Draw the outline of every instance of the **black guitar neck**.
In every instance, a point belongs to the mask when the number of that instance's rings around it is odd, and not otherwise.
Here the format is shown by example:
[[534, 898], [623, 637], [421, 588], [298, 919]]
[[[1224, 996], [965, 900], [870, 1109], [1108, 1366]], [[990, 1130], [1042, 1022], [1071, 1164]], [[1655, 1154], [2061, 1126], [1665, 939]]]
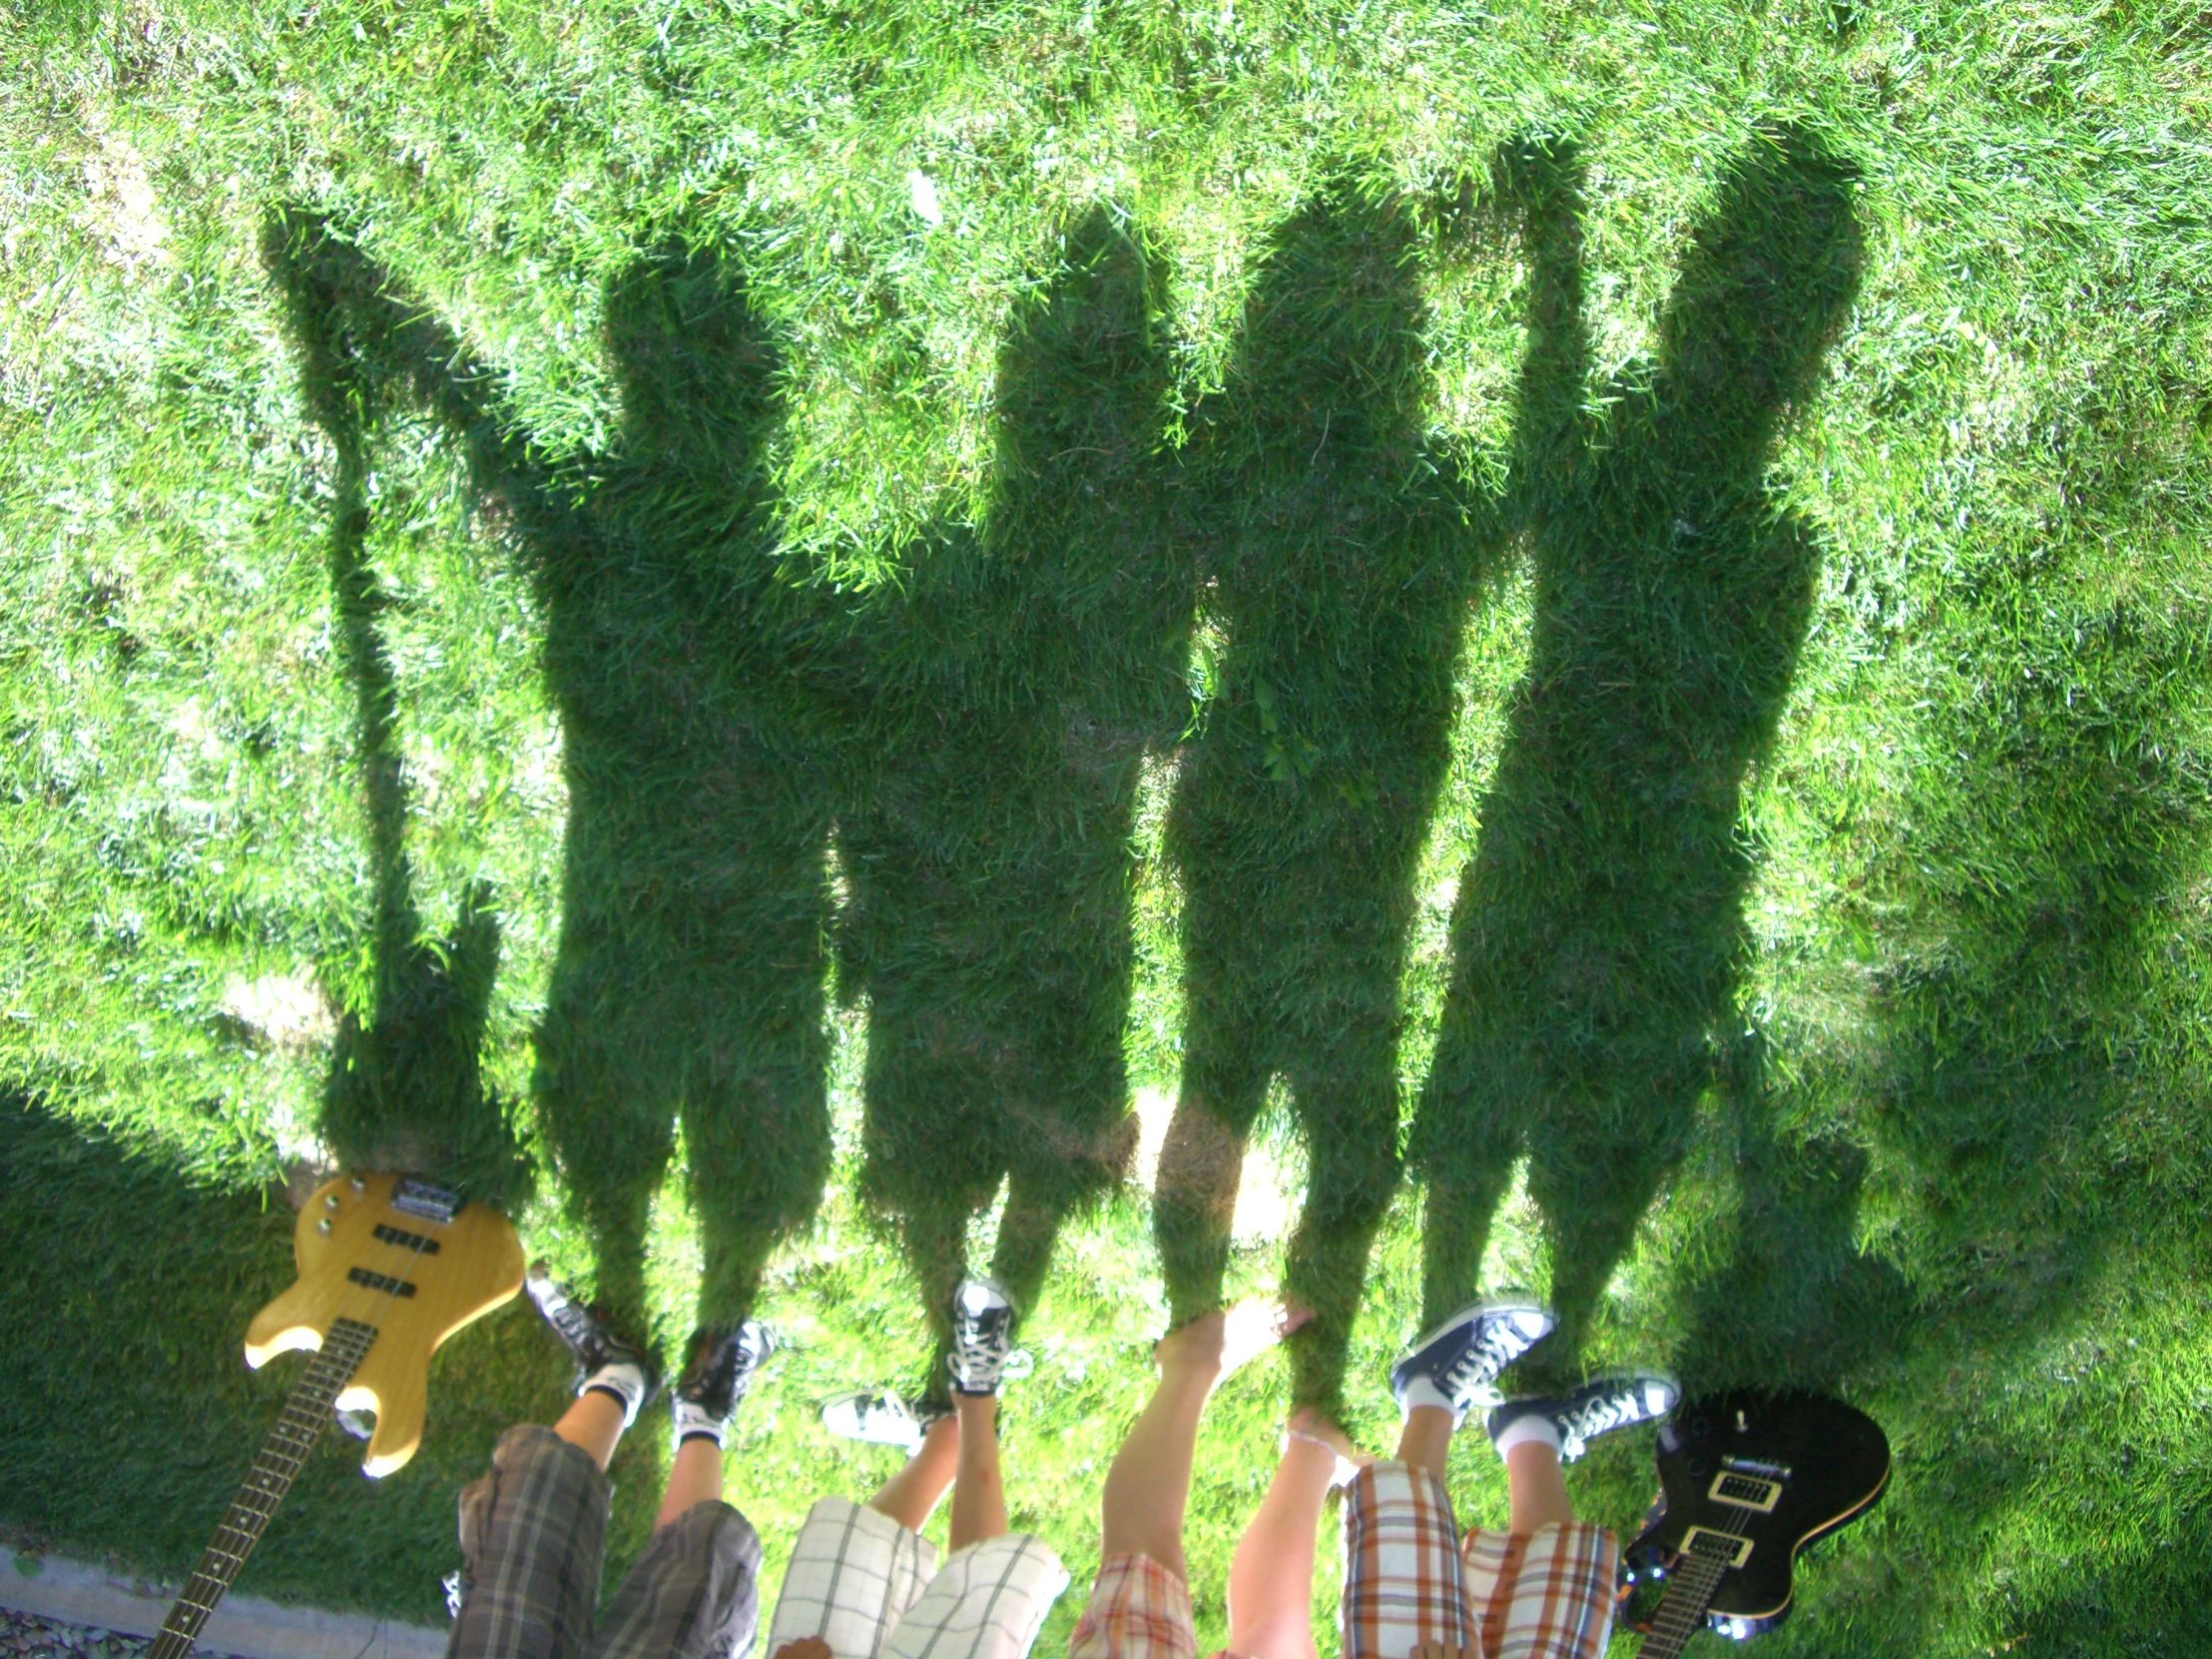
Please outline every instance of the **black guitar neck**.
[[321, 1346], [297, 1380], [243, 1484], [149, 1650], [149, 1659], [186, 1659], [207, 1618], [232, 1583], [299, 1471], [346, 1384], [378, 1333], [370, 1326], [342, 1319], [333, 1321]]
[[1728, 1558], [1717, 1553], [1696, 1555], [1684, 1559], [1672, 1576], [1637, 1659], [1676, 1659], [1692, 1634], [1704, 1627], [1711, 1601], [1730, 1564]]

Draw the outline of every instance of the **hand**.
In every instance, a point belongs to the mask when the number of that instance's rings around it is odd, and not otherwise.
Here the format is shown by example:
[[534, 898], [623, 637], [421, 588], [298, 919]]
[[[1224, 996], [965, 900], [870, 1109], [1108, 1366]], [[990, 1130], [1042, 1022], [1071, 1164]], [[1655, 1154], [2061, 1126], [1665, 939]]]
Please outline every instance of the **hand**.
[[773, 1659], [833, 1659], [831, 1649], [820, 1635], [797, 1639], [787, 1643], [774, 1654]]

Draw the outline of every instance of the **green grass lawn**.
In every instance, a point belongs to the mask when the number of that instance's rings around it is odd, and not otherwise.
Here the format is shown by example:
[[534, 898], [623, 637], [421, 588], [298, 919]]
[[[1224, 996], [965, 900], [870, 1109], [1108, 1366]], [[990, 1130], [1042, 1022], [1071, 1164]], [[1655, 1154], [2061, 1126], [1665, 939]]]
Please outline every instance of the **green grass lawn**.
[[[23, 5], [0, 16], [0, 1522], [14, 1539], [179, 1575], [212, 1528], [290, 1379], [238, 1366], [244, 1323], [289, 1277], [281, 1171], [316, 1139], [354, 1160], [434, 1166], [511, 1207], [530, 1244], [664, 1340], [756, 1310], [786, 1338], [733, 1442], [732, 1485], [779, 1563], [812, 1496], [872, 1486], [891, 1454], [829, 1440], [815, 1402], [852, 1383], [923, 1383], [962, 1260], [1016, 1286], [1035, 1372], [1007, 1396], [1010, 1502], [1087, 1579], [1098, 1485], [1168, 1323], [1283, 1281], [1321, 1310], [1315, 1328], [1217, 1403], [1191, 1511], [1202, 1642], [1219, 1642], [1228, 1547], [1264, 1483], [1287, 1399], [1327, 1402], [1379, 1450], [1395, 1420], [1381, 1372], [1414, 1328], [1476, 1290], [1544, 1290], [1564, 1321], [1521, 1381], [1657, 1360], [1690, 1384], [1833, 1388], [1885, 1422], [1898, 1468], [1884, 1505], [1813, 1559], [1773, 1653], [2173, 1655], [2212, 1647], [2212, 1168], [2200, 1122], [2212, 1068], [2212, 26], [2199, 6], [1207, 4], [507, 6]], [[245, 1575], [245, 1589], [430, 1621], [455, 1550], [450, 1501], [504, 1422], [558, 1410], [565, 1372], [531, 1319], [510, 1311], [459, 1337], [437, 1364], [423, 1455], [377, 1487], [331, 1435]], [[1572, 1476], [1584, 1512], [1630, 1530], [1652, 1494], [1648, 1437], [1622, 1436]], [[642, 1541], [666, 1455], [658, 1416], [620, 1453], [615, 1566]], [[1503, 1518], [1496, 1459], [1466, 1436], [1462, 1510]]]

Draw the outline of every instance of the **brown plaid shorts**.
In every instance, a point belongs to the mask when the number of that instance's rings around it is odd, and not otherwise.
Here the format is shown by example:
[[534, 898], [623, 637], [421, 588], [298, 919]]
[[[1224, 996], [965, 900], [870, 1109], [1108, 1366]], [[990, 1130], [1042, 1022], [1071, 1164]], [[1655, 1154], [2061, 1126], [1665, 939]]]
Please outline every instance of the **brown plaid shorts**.
[[1447, 1493], [1434, 1475], [1400, 1462], [1378, 1462], [1365, 1469], [1347, 1488], [1345, 1515], [1344, 1651], [1348, 1659], [1405, 1659], [1420, 1644], [1441, 1643], [1468, 1649], [1480, 1659], [1597, 1659], [1609, 1634], [1617, 1565], [1617, 1542], [1610, 1531], [1585, 1523], [1550, 1526], [1520, 1537], [1478, 1529], [1459, 1539]]
[[448, 1642], [447, 1659], [734, 1659], [751, 1649], [756, 1633], [761, 1542], [739, 1511], [720, 1502], [698, 1504], [658, 1532], [634, 1562], [602, 1617], [594, 1619], [611, 1488], [589, 1456], [542, 1425], [517, 1425], [500, 1437], [487, 1475], [463, 1489], [460, 1501], [463, 1599]]

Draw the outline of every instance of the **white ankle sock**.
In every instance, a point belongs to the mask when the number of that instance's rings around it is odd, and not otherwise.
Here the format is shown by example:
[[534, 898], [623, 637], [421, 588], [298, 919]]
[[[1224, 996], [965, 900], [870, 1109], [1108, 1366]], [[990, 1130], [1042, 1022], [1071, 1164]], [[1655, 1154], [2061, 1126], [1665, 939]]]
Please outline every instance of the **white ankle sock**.
[[632, 1362], [614, 1362], [603, 1367], [589, 1377], [578, 1390], [579, 1395], [594, 1390], [603, 1391], [623, 1404], [625, 1428], [633, 1422], [645, 1395], [647, 1384], [643, 1368]]
[[1406, 1382], [1401, 1402], [1402, 1411], [1408, 1415], [1412, 1409], [1422, 1406], [1432, 1406], [1452, 1411], [1455, 1426], [1464, 1418], [1464, 1412], [1427, 1378], [1415, 1376]]
[[719, 1446], [724, 1444], [730, 1419], [712, 1415], [704, 1407], [673, 1393], [670, 1398], [672, 1420], [672, 1445], [679, 1447], [687, 1440], [696, 1437], [709, 1437]]
[[1557, 1451], [1561, 1449], [1562, 1441], [1559, 1430], [1550, 1417], [1540, 1412], [1531, 1411], [1515, 1419], [1504, 1427], [1492, 1442], [1501, 1459], [1512, 1447], [1531, 1442], [1542, 1443]]

